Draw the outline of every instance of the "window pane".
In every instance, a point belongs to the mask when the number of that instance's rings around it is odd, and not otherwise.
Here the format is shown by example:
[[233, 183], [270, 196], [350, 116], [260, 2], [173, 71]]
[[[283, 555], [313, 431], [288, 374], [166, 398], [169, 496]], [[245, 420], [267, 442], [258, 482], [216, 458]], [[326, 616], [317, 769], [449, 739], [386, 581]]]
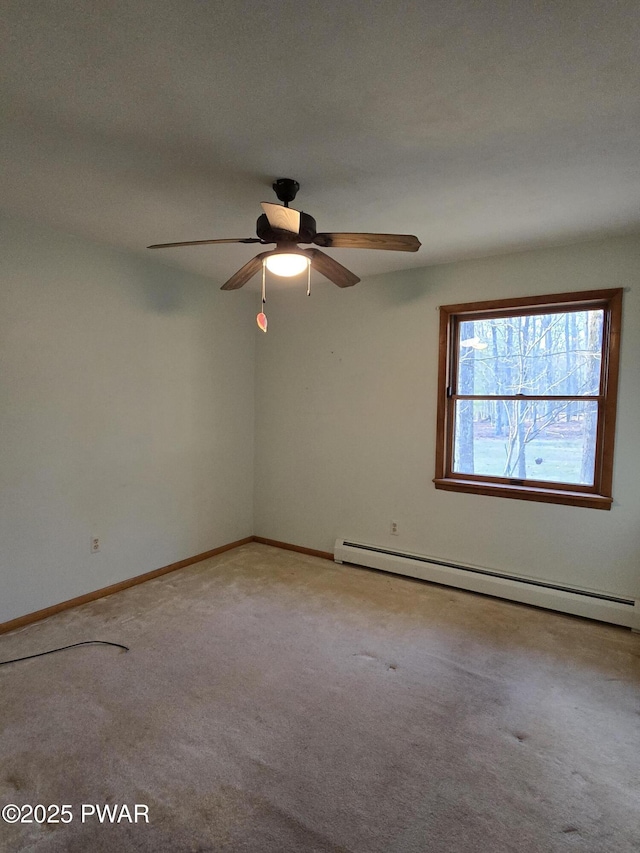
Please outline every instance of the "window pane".
[[573, 484], [593, 485], [598, 403], [594, 401], [568, 401], [564, 400], [542, 401], [473, 401], [457, 400], [455, 411], [454, 454], [454, 472], [460, 474], [472, 474]]
[[495, 318], [484, 320], [469, 320], [459, 324], [457, 393], [483, 395], [528, 394], [567, 396], [597, 395], [599, 390], [604, 310], [595, 310]]

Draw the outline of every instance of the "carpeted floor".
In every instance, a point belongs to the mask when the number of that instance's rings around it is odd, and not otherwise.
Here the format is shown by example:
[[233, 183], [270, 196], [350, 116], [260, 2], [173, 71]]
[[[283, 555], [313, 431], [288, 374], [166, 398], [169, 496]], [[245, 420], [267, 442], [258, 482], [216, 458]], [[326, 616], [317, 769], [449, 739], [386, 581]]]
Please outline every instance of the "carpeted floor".
[[[0, 668], [0, 804], [71, 804], [72, 822], [65, 824], [0, 824], [0, 850], [46, 853], [233, 851], [252, 853], [521, 853], [636, 853], [640, 847], [640, 637], [630, 631], [253, 544], [0, 637], [0, 660], [86, 639], [105, 639], [131, 646], [128, 653], [106, 646], [88, 646]], [[99, 805], [148, 805], [149, 823], [100, 823], [95, 815], [81, 816], [82, 804]]]

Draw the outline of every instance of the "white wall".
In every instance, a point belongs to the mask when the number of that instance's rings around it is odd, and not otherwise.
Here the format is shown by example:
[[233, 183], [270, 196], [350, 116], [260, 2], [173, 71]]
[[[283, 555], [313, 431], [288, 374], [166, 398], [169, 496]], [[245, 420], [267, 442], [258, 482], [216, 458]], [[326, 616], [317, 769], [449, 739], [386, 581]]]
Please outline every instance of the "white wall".
[[[271, 292], [268, 304], [269, 333], [258, 340], [256, 351], [256, 399], [255, 534], [328, 551], [339, 536], [599, 590], [640, 597], [640, 241], [637, 235], [446, 265], [371, 278], [344, 292], [325, 282], [316, 285], [307, 299], [302, 285]], [[606, 511], [439, 491], [433, 487], [435, 442], [439, 304], [593, 289], [607, 287], [625, 287], [613, 509]], [[398, 520], [400, 536], [389, 535], [390, 519]], [[357, 272], [359, 252], [349, 254], [349, 265]]]
[[[308, 299], [301, 284], [269, 290], [269, 334], [262, 336], [255, 328], [256, 291], [221, 293], [212, 281], [22, 221], [2, 221], [0, 280], [0, 623], [244, 537], [255, 534], [328, 551], [341, 536], [625, 595], [640, 596], [640, 393], [640, 239], [627, 237], [373, 277], [346, 291], [319, 281]], [[626, 287], [613, 508], [610, 512], [436, 491], [431, 481], [434, 471], [438, 304], [616, 286]], [[100, 554], [89, 554], [93, 534], [103, 541]], [[389, 536], [390, 519], [399, 522], [400, 536]], [[255, 458], [254, 453], [254, 356], [255, 360]], [[348, 260], [357, 271], [357, 251]]]
[[[211, 549], [252, 534], [253, 446], [253, 384], [255, 329], [247, 294], [221, 293], [215, 282], [25, 222], [2, 221], [0, 277], [0, 623], [19, 616]], [[95, 535], [103, 541], [100, 554], [90, 554], [90, 538]]]

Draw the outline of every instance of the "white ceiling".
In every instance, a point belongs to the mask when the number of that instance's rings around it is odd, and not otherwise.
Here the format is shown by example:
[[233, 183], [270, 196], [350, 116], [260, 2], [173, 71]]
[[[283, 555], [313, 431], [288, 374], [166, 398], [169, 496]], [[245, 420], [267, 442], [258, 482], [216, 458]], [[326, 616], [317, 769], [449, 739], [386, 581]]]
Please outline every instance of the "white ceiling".
[[[261, 200], [276, 201], [270, 185], [275, 177], [294, 177], [302, 186], [294, 205], [314, 215], [320, 230], [415, 233], [424, 244], [417, 254], [370, 251], [328, 251], [360, 275], [640, 228], [640, 171], [638, 167], [640, 6], [636, 0], [438, 0], [398, 3], [375, 0], [326, 0], [322, 3], [248, 0], [59, 0], [47, 3], [4, 0], [3, 16], [8, 35], [0, 60], [4, 106], [0, 134], [0, 205], [7, 211], [145, 254], [147, 244], [175, 240], [254, 236]], [[250, 244], [158, 251], [152, 257], [208, 275], [221, 283], [260, 248]]]

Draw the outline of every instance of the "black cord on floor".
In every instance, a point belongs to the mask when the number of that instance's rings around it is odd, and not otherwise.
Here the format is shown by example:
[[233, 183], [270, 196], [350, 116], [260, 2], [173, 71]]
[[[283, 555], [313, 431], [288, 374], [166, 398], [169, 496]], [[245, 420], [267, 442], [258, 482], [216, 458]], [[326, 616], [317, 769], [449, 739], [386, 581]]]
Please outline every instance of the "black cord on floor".
[[90, 644], [103, 644], [117, 647], [129, 652], [129, 648], [121, 644], [108, 641], [96, 640], [92, 640], [88, 641], [84, 641], [61, 647], [27, 656], [5, 661], [0, 661], [0, 666], [17, 662], [61, 651], [78, 646]]

